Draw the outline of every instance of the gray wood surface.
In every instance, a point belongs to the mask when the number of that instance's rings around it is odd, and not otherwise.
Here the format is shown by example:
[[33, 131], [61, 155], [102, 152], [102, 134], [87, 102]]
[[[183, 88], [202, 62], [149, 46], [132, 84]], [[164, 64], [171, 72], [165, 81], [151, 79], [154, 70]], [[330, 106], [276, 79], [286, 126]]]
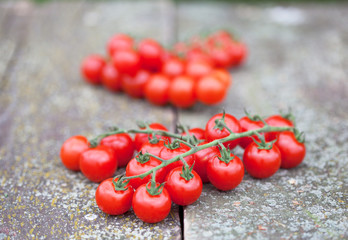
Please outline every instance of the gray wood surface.
[[[182, 239], [308, 239], [348, 239], [347, 187], [348, 159], [348, 24], [348, 5], [292, 5], [288, 7], [220, 3], [212, 2], [175, 4], [169, 1], [66, 2], [35, 5], [25, 1], [6, 1], [0, 3], [0, 239]], [[243, 182], [234, 190], [227, 192], [218, 191], [209, 184], [205, 185], [200, 199], [194, 204], [184, 209], [183, 227], [180, 222], [178, 207], [174, 205], [170, 215], [165, 221], [157, 224], [146, 224], [137, 219], [132, 211], [122, 216], [113, 217], [103, 214], [96, 205], [93, 196], [98, 185], [87, 181], [81, 174], [66, 170], [60, 162], [59, 152], [62, 142], [70, 136], [80, 134], [91, 137], [114, 125], [132, 129], [138, 119], [161, 122], [173, 131], [178, 121], [195, 127], [203, 127], [209, 118], [223, 109], [239, 118], [243, 116], [243, 107], [251, 112], [266, 115], [277, 113], [279, 109], [285, 110], [292, 107], [299, 128], [307, 133], [307, 156], [302, 165], [290, 171], [281, 170], [268, 180], [255, 180], [246, 174]], [[234, 81], [227, 98], [222, 104], [210, 107], [199, 104], [188, 110], [177, 110], [169, 106], [157, 107], [142, 100], [134, 100], [123, 94], [113, 94], [101, 88], [92, 87], [81, 80], [79, 66], [82, 58], [91, 53], [104, 53], [105, 44], [109, 37], [118, 32], [129, 33], [139, 38], [152, 37], [167, 45], [206, 30], [215, 30], [222, 28], [232, 29], [249, 47], [250, 54], [246, 65], [231, 71]], [[242, 151], [236, 148], [236, 153], [241, 156]]]

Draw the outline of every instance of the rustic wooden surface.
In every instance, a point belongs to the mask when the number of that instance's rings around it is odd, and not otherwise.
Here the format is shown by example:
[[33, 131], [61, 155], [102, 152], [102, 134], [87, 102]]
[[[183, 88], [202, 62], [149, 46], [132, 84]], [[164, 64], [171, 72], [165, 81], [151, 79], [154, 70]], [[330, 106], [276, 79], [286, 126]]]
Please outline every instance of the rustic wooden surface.
[[[319, 239], [343, 239], [348, 237], [347, 201], [348, 131], [348, 5], [295, 5], [285, 8], [270, 6], [230, 5], [226, 3], [181, 3], [177, 6], [169, 1], [113, 2], [68, 2], [37, 5], [20, 2], [0, 2], [0, 222], [0, 239], [29, 239], [33, 238], [62, 239], [98, 239], [155, 239]], [[196, 127], [203, 127], [208, 118], [222, 109], [240, 118], [244, 107], [253, 113], [267, 115], [292, 107], [300, 129], [306, 132], [308, 152], [304, 163], [290, 171], [281, 170], [268, 180], [255, 180], [246, 174], [244, 182], [233, 191], [221, 192], [206, 184], [201, 197], [195, 204], [184, 209], [183, 227], [180, 222], [179, 208], [175, 206], [166, 221], [152, 225], [137, 220], [132, 211], [123, 216], [111, 217], [100, 212], [93, 198], [97, 184], [92, 184], [79, 173], [74, 173], [65, 169], [59, 160], [59, 149], [63, 141], [72, 135], [83, 134], [90, 137], [113, 125], [129, 128], [134, 127], [136, 118], [161, 122], [173, 130], [177, 121]], [[250, 47], [250, 57], [244, 66], [231, 72], [234, 82], [227, 99], [219, 106], [207, 107], [199, 104], [189, 110], [177, 110], [171, 107], [155, 107], [142, 100], [133, 100], [124, 95], [112, 94], [101, 88], [94, 88], [82, 82], [78, 69], [82, 58], [93, 52], [103, 53], [105, 42], [115, 32], [125, 32], [141, 37], [153, 37], [168, 45], [177, 38], [182, 39], [207, 29], [214, 30], [222, 27], [233, 29]], [[241, 155], [242, 151], [237, 148], [236, 153]]]

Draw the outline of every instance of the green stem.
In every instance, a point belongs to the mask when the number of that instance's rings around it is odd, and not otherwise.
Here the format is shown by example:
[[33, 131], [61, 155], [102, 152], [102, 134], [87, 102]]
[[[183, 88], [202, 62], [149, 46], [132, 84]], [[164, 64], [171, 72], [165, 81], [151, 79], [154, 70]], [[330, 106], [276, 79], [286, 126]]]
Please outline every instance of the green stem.
[[126, 177], [123, 179], [143, 178], [152, 173], [152, 172], [164, 167], [174, 162], [178, 161], [182, 158], [186, 157], [195, 153], [199, 151], [210, 147], [219, 145], [219, 143], [221, 143], [234, 140], [239, 138], [251, 136], [258, 134], [256, 133], [271, 132], [289, 131], [293, 130], [293, 127], [273, 127], [268, 125], [261, 128], [244, 132], [240, 133], [232, 133], [228, 136], [224, 138], [218, 139], [202, 145], [196, 146], [192, 148], [188, 151], [179, 155], [176, 156], [168, 160], [164, 160], [161, 164], [142, 174]]

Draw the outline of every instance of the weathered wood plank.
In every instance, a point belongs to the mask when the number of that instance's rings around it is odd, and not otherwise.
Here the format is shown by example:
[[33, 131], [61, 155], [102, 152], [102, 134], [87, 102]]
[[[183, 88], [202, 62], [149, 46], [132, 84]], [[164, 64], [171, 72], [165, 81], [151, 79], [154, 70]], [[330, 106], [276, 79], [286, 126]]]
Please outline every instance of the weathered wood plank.
[[[236, 189], [228, 192], [221, 192], [207, 184], [199, 201], [185, 209], [184, 217], [184, 236], [188, 239], [332, 239], [347, 238], [347, 201], [348, 187], [347, 183], [348, 163], [347, 157], [348, 123], [347, 111], [348, 107], [347, 37], [348, 5], [296, 5], [288, 7], [270, 7], [205, 3], [203, 4], [184, 3], [179, 6], [179, 32], [181, 37], [191, 34], [201, 27], [210, 29], [231, 28], [246, 42], [250, 49], [250, 56], [246, 65], [231, 72], [234, 78], [234, 82], [227, 98], [222, 104], [211, 108], [196, 106], [190, 111], [179, 111], [179, 121], [203, 127], [208, 119], [223, 108], [238, 117], [242, 117], [244, 106], [253, 113], [265, 115], [276, 113], [280, 109], [292, 108], [297, 119], [297, 126], [307, 134], [307, 155], [305, 161], [298, 167], [289, 171], [281, 170], [269, 179], [257, 180], [246, 174], [245, 179]], [[242, 150], [237, 148], [236, 153], [242, 157]]]
[[[99, 88], [92, 87], [82, 81], [79, 74], [79, 65], [83, 57], [91, 53], [98, 52], [103, 53], [106, 41], [116, 32], [131, 32], [140, 37], [152, 37], [162, 40], [168, 40], [168, 36], [163, 36], [169, 32], [161, 22], [168, 22], [166, 11], [170, 10], [170, 3], [163, 2], [117, 2], [113, 3], [69, 2], [58, 3], [54, 2], [33, 7], [28, 13], [28, 33], [19, 55], [8, 77], [8, 81], [15, 91], [15, 95], [6, 87], [1, 95], [15, 100], [13, 114], [7, 116], [6, 128], [9, 134], [1, 134], [0, 157], [1, 168], [0, 173], [0, 238], [22, 239], [33, 238], [64, 239], [70, 238], [79, 239], [83, 238], [96, 239], [139, 239], [146, 238], [181, 239], [181, 232], [178, 209], [175, 205], [169, 217], [159, 224], [146, 224], [136, 218], [132, 211], [123, 216], [113, 217], [103, 214], [98, 208], [94, 200], [94, 194], [98, 185], [88, 181], [81, 174], [69, 171], [62, 166], [59, 157], [60, 146], [65, 139], [73, 135], [82, 134], [91, 137], [110, 126], [115, 125], [126, 128], [136, 127], [136, 119], [161, 122], [172, 129], [174, 116], [171, 107], [157, 108], [144, 101], [131, 99], [122, 94], [116, 95]], [[6, 108], [11, 103], [4, 103]]]

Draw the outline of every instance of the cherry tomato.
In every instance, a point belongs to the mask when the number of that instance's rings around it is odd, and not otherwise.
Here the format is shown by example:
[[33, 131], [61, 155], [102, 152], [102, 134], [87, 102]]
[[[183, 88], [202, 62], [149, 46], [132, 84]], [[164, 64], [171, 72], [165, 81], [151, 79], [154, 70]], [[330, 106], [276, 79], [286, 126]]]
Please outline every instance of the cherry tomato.
[[200, 79], [205, 76], [209, 74], [213, 69], [212, 65], [207, 62], [208, 61], [198, 60], [191, 60], [193, 61], [188, 61], [186, 67], [186, 74], [194, 79], [198, 81]]
[[305, 144], [298, 141], [297, 140], [293, 132], [291, 132], [285, 131], [287, 132], [283, 132], [279, 133], [278, 138], [275, 144], [277, 146], [281, 153], [281, 168], [290, 169], [288, 168], [293, 168], [299, 165], [303, 160], [305, 156], [306, 152]]
[[133, 196], [132, 205], [134, 212], [138, 218], [145, 222], [150, 223], [154, 223], [159, 222], [166, 218], [170, 212], [171, 206], [171, 201], [170, 196], [165, 187], [159, 195], [152, 195], [148, 192], [146, 188], [146, 184], [143, 184], [136, 190]]
[[169, 88], [169, 98], [171, 103], [177, 107], [186, 108], [193, 106], [196, 100], [194, 89], [195, 85], [195, 81], [191, 78], [187, 76], [181, 75], [182, 76], [175, 77], [171, 82]]
[[[134, 141], [137, 152], [138, 151], [141, 149], [143, 144], [149, 141], [149, 136], [151, 140], [153, 138], [149, 135], [144, 133], [137, 133], [135, 136]], [[159, 130], [168, 131], [168, 129], [163, 125], [159, 123], [152, 123], [148, 126], [153, 130]], [[158, 138], [163, 139], [167, 141], [170, 141], [170, 138], [165, 136], [157, 135], [156, 135]]]
[[[187, 55], [186, 57], [188, 62], [194, 63], [195, 64], [191, 64], [190, 68], [187, 73], [191, 72], [192, 74], [193, 72], [194, 76], [198, 75], [197, 78], [199, 78], [208, 73], [209, 72], [209, 68], [213, 66], [214, 64], [212, 60], [209, 55], [205, 53], [202, 49], [196, 49], [190, 49], [187, 51]], [[203, 65], [199, 63], [203, 61]], [[206, 66], [208, 63], [208, 67]]]
[[224, 83], [215, 76], [209, 75], [204, 77], [199, 80], [196, 86], [195, 93], [197, 97], [198, 100], [203, 103], [209, 105], [217, 104], [223, 101], [227, 93], [227, 89], [228, 89]]
[[232, 78], [228, 71], [226, 69], [218, 68], [216, 69], [214, 69], [211, 73], [211, 75], [215, 76], [218, 79], [223, 82], [223, 83], [228, 89], [232, 83]]
[[115, 156], [114, 152], [110, 147], [104, 146], [98, 146], [95, 148], [91, 148], [84, 152], [80, 156], [80, 168], [83, 174], [91, 181], [96, 182], [100, 182], [108, 178], [112, 177], [117, 168], [117, 160]]
[[[114, 186], [112, 178], [108, 178], [101, 183], [98, 187], [96, 191], [95, 196], [96, 202], [99, 208], [105, 213], [111, 215], [120, 215], [126, 212], [131, 208], [134, 189], [129, 185], [125, 186], [126, 190], [115, 190], [115, 186]], [[116, 177], [115, 181], [119, 180]]]
[[[219, 149], [215, 146], [214, 146], [199, 151], [194, 154], [195, 156], [195, 161], [193, 169], [199, 174], [203, 183], [208, 183], [209, 181], [207, 173], [207, 165], [209, 160], [214, 157], [219, 155], [220, 153]], [[203, 143], [199, 143], [198, 146], [208, 143], [209, 142], [201, 142]]]
[[140, 60], [139, 56], [137, 52], [131, 49], [123, 49], [125, 50], [116, 51], [112, 56], [112, 62], [114, 67], [122, 74], [127, 74], [133, 76], [137, 73], [140, 68]]
[[146, 84], [144, 90], [145, 98], [150, 102], [156, 105], [165, 105], [169, 100], [169, 91], [170, 81], [168, 77], [162, 74], [155, 74], [151, 76], [149, 80]]
[[121, 89], [121, 77], [118, 71], [112, 65], [108, 64], [106, 64], [103, 69], [101, 75], [102, 82], [105, 87], [111, 91], [120, 91]]
[[162, 68], [161, 72], [165, 75], [172, 79], [173, 78], [184, 74], [185, 69], [185, 65], [184, 61], [180, 60], [179, 58], [173, 57], [163, 62]]
[[248, 53], [247, 48], [244, 43], [234, 42], [235, 43], [231, 44], [230, 45], [227, 49], [227, 51], [230, 53], [232, 60], [233, 58], [232, 63], [233, 66], [237, 66], [244, 62], [246, 58]]
[[114, 53], [118, 51], [128, 49], [132, 49], [134, 42], [134, 41], [130, 36], [123, 34], [117, 34], [111, 38], [107, 44], [107, 51], [109, 54], [109, 56], [113, 56]]
[[219, 155], [212, 158], [208, 161], [207, 168], [207, 175], [211, 183], [218, 189], [223, 191], [227, 191], [236, 188], [241, 182], [244, 176], [244, 169], [242, 161], [236, 156], [232, 154], [229, 155], [234, 158], [227, 163], [221, 160], [217, 157], [221, 157], [220, 153]]
[[[161, 164], [161, 161], [157, 159], [150, 157], [150, 158], [147, 162], [143, 163], [139, 162], [136, 158], [131, 159], [126, 168], [126, 176], [128, 177], [142, 174]], [[136, 178], [130, 179], [130, 180], [129, 184], [135, 189], [136, 189], [141, 185], [147, 183], [151, 180], [152, 174], [150, 174], [142, 179], [140, 178]], [[156, 182], [160, 182], [161, 183], [164, 181], [166, 174], [165, 168], [162, 168], [156, 171]]]
[[[239, 121], [241, 128], [241, 132], [244, 132], [261, 128], [265, 125], [261, 122], [263, 121], [254, 121], [250, 119], [246, 116], [243, 116]], [[239, 145], [244, 149], [253, 141], [251, 137], [241, 137], [240, 140]], [[255, 135], [251, 136], [255, 138], [255, 140], [259, 140], [257, 136]]]
[[65, 167], [71, 170], [76, 171], [80, 171], [79, 162], [80, 155], [84, 152], [89, 149], [89, 144], [87, 138], [83, 136], [73, 136], [66, 140], [63, 144], [60, 151], [60, 156], [61, 160]]
[[102, 56], [96, 55], [90, 55], [84, 59], [81, 65], [81, 73], [85, 80], [90, 83], [95, 85], [101, 83], [102, 70], [103, 70], [105, 64], [106, 64], [104, 59]]
[[275, 144], [270, 150], [264, 149], [259, 149], [258, 145], [254, 142], [250, 143], [244, 152], [243, 158], [244, 166], [246, 170], [252, 177], [261, 179], [270, 177], [275, 174], [280, 167], [281, 163], [281, 154], [277, 146]]
[[130, 96], [134, 98], [143, 98], [144, 96], [144, 90], [145, 86], [149, 79], [151, 75], [149, 71], [141, 69], [136, 73], [136, 75], [135, 76], [123, 75], [121, 79], [122, 89]]
[[113, 135], [104, 138], [100, 141], [100, 145], [107, 146], [114, 150], [118, 163], [118, 167], [122, 167], [126, 166], [133, 156], [135, 149], [134, 143], [131, 137], [126, 133], [122, 133]]
[[209, 55], [212, 60], [214, 63], [215, 67], [220, 68], [228, 68], [232, 61], [231, 57], [226, 50], [225, 47], [217, 47], [215, 46], [209, 49]]
[[161, 45], [156, 41], [152, 39], [145, 39], [140, 42], [138, 46], [138, 50], [141, 62], [142, 67], [148, 70], [157, 72], [161, 69], [162, 63], [162, 56], [164, 51]]
[[[205, 140], [205, 130], [201, 128], [191, 128], [193, 129], [189, 129], [188, 131], [190, 135], [194, 135], [198, 140]], [[182, 135], [185, 136], [186, 136], [186, 132], [183, 132]]]
[[[266, 123], [271, 126], [276, 127], [285, 127], [287, 126], [292, 127], [294, 126], [292, 122], [289, 120], [285, 118], [280, 115], [274, 115], [265, 119]], [[265, 132], [265, 137], [266, 141], [272, 141], [276, 139], [279, 132], [267, 132], [266, 134]]]
[[[180, 144], [180, 147], [172, 149], [165, 146], [160, 152], [159, 157], [165, 160], [169, 160], [180, 154], [182, 154], [190, 150], [191, 149], [187, 146], [183, 144]], [[179, 160], [170, 164], [165, 167], [167, 173], [173, 169], [174, 168], [183, 166], [183, 162]], [[190, 155], [186, 157], [184, 157], [184, 159], [190, 167], [195, 161], [194, 155]]]
[[[222, 119], [224, 113], [220, 113], [215, 115], [207, 122], [205, 131], [206, 133], [206, 138], [208, 141], [212, 141], [216, 139], [220, 139], [226, 137], [230, 135], [230, 132], [225, 128], [224, 127], [221, 131], [219, 128], [214, 128], [216, 124], [215, 125], [215, 120], [218, 119]], [[239, 133], [241, 132], [241, 128], [239, 122], [235, 117], [231, 115], [226, 113], [224, 119], [225, 123], [230, 130], [235, 133]], [[229, 148], [230, 149], [232, 149], [238, 145], [240, 139], [237, 139], [223, 143], [223, 145]]]
[[140, 150], [143, 153], [150, 153], [156, 156], [159, 156], [159, 152], [161, 151], [164, 146], [165, 143], [168, 143], [168, 139], [164, 139], [162, 140], [161, 140], [157, 143], [153, 144], [148, 141], [143, 144]]
[[170, 196], [172, 201], [177, 204], [182, 206], [186, 206], [191, 204], [195, 202], [200, 196], [202, 191], [202, 182], [200, 176], [194, 171], [192, 171], [193, 176], [190, 180], [186, 180], [182, 175], [182, 167], [176, 167], [169, 172], [166, 178], [165, 182], [166, 182], [165, 186]]

